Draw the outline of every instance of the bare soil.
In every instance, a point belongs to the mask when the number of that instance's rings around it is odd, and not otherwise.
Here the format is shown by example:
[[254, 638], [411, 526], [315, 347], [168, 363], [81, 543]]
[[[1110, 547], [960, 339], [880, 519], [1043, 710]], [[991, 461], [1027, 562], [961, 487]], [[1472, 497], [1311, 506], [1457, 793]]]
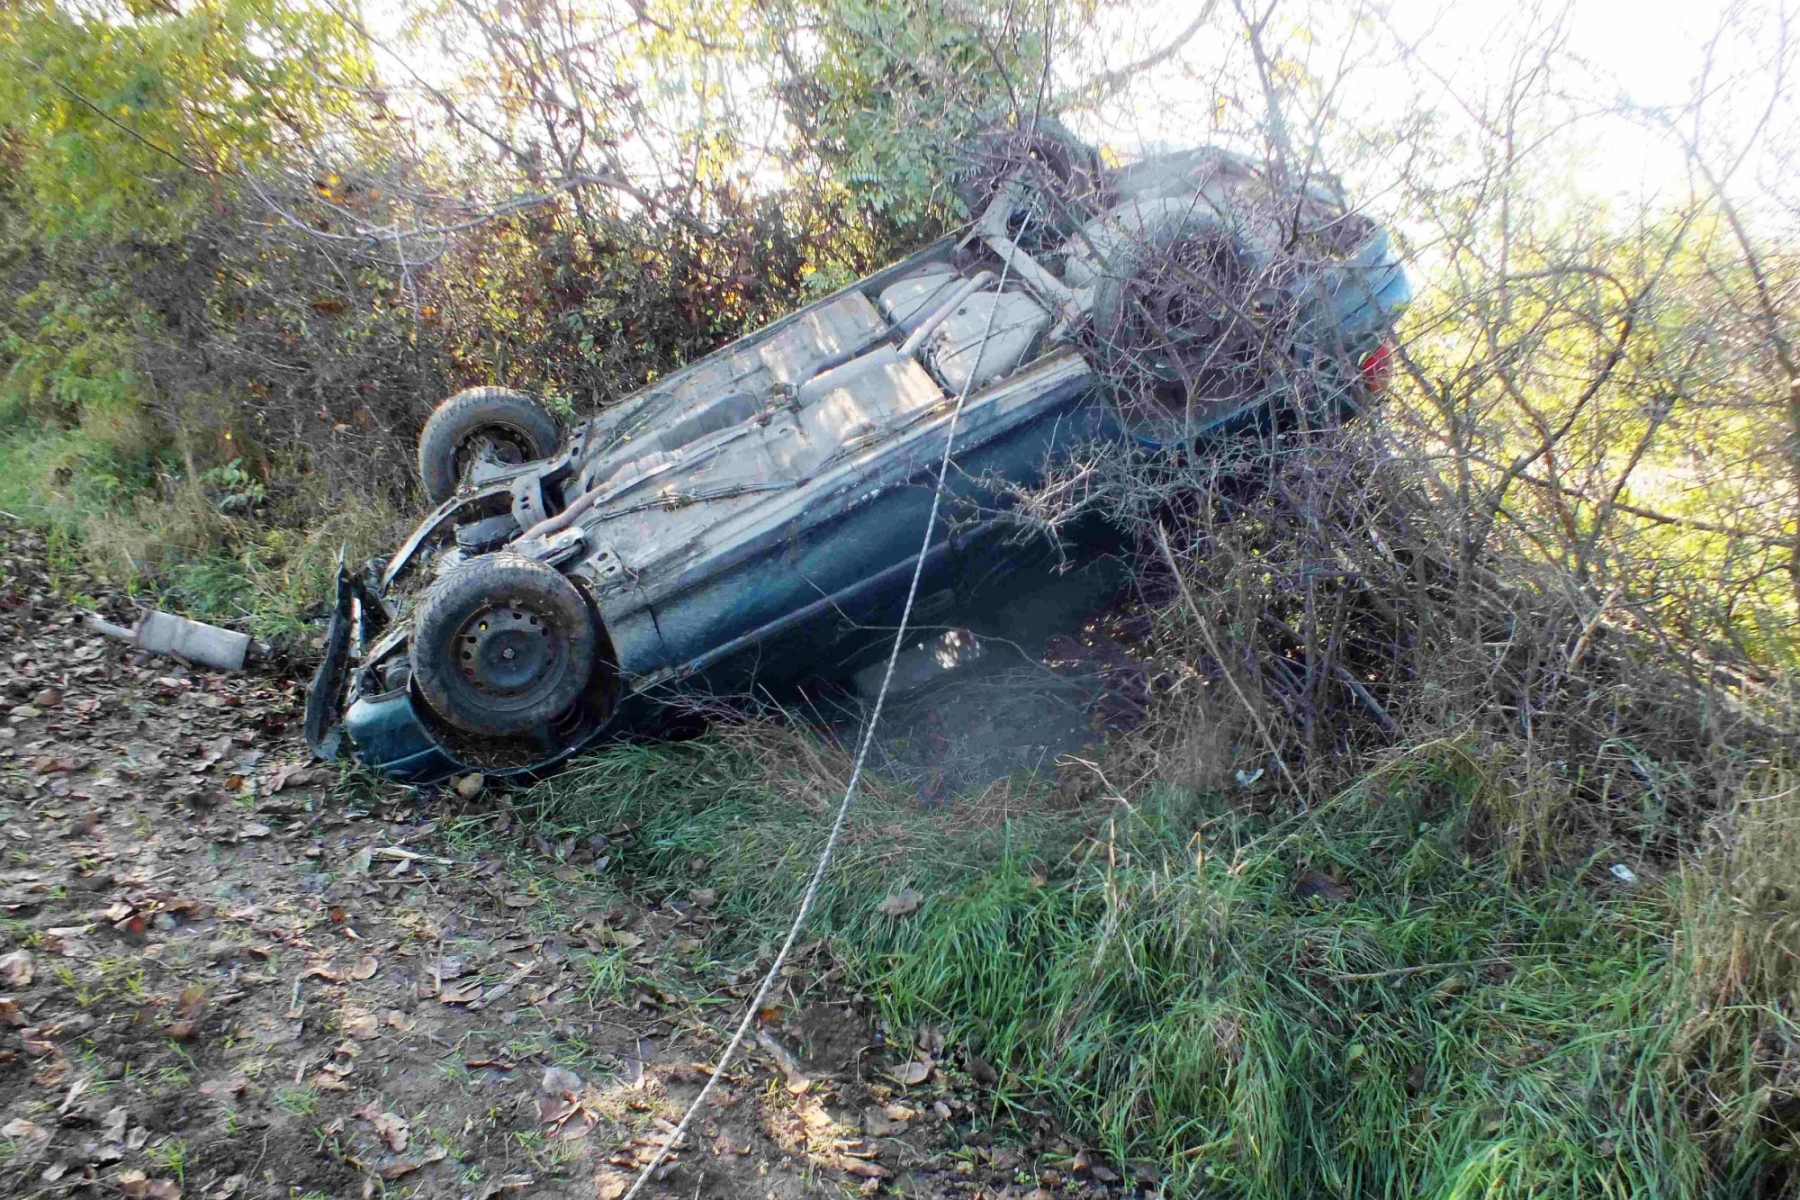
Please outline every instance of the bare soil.
[[[67, 597], [87, 594], [115, 619], [135, 617], [131, 604], [50, 558], [36, 534], [0, 522], [0, 1195], [228, 1198], [321, 1196], [618, 1197], [696, 1092], [759, 968], [724, 983], [703, 950], [718, 931], [707, 891], [622, 902], [626, 828], [578, 845], [532, 841], [492, 789], [431, 792], [339, 778], [338, 768], [310, 762], [300, 736], [303, 681], [272, 666], [227, 676], [144, 655], [87, 631]], [[977, 1064], [939, 1049], [938, 1061], [896, 1059], [872, 1026], [863, 997], [830, 995], [766, 1011], [758, 1043], [717, 1090], [685, 1142], [644, 1194], [676, 1197], [1065, 1197], [1115, 1195], [1129, 1184], [1047, 1131], [1027, 1147], [990, 1142]], [[469, 813], [490, 816], [491, 846], [446, 841], [442, 824]]]

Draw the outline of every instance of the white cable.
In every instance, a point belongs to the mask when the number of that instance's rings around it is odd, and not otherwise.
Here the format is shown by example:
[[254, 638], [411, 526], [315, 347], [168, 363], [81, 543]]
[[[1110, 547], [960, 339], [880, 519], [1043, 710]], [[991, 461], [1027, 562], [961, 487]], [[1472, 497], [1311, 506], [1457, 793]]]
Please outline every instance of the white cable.
[[[728, 1066], [747, 1033], [804, 926], [838, 842], [870, 748], [902, 646], [940, 507], [960, 415], [979, 369], [999, 306], [991, 305], [972, 367], [959, 393], [948, 424], [946, 442], [923, 539], [880, 690], [856, 754], [851, 774], [826, 842], [788, 934], [714, 1070], [678, 1124], [639, 1175], [622, 1200], [632, 1200], [687, 1131], [696, 1113]], [[1012, 265], [1009, 258], [1002, 270], [996, 292], [1002, 292]]]

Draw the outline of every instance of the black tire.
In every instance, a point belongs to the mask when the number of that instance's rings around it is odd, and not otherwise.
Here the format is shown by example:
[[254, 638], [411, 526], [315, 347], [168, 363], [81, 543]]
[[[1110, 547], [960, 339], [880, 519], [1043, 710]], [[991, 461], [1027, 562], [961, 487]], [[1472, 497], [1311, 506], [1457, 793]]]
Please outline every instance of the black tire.
[[418, 608], [412, 636], [413, 675], [431, 708], [449, 724], [471, 733], [495, 735], [518, 734], [549, 722], [576, 702], [591, 678], [598, 644], [595, 619], [576, 585], [551, 566], [510, 553], [500, 551], [468, 562], [435, 581]]
[[[1132, 337], [1132, 307], [1144, 304], [1146, 289], [1162, 281], [1158, 275], [1181, 277], [1197, 267], [1220, 292], [1210, 307], [1226, 307], [1236, 300], [1250, 269], [1236, 240], [1214, 215], [1185, 201], [1162, 201], [1149, 204], [1125, 217], [1114, 244], [1108, 247], [1103, 271], [1096, 285], [1093, 310], [1095, 330], [1108, 341]], [[1200, 250], [1200, 261], [1173, 261], [1189, 248]]]
[[1096, 282], [1091, 335], [1108, 370], [1124, 392], [1144, 402], [1180, 410], [1201, 402], [1210, 407], [1253, 398], [1261, 355], [1272, 331], [1261, 328], [1251, 291], [1256, 284], [1255, 265], [1236, 235], [1211, 213], [1186, 201], [1151, 202], [1130, 215], [1107, 249], [1103, 273]]
[[1023, 171], [1026, 193], [1013, 216], [1007, 233], [1028, 250], [1047, 249], [1065, 239], [1093, 213], [1103, 209], [1104, 170], [1097, 150], [1075, 136], [1055, 117], [1039, 116], [1028, 130], [1013, 126], [993, 128], [972, 136], [960, 150], [961, 167], [952, 186], [971, 217], [980, 217], [998, 188], [1017, 172]]
[[427, 495], [433, 504], [441, 503], [456, 491], [473, 457], [485, 442], [503, 461], [525, 462], [550, 456], [560, 441], [556, 420], [535, 397], [519, 391], [495, 387], [478, 387], [462, 391], [441, 402], [423, 427], [418, 444], [418, 467]]

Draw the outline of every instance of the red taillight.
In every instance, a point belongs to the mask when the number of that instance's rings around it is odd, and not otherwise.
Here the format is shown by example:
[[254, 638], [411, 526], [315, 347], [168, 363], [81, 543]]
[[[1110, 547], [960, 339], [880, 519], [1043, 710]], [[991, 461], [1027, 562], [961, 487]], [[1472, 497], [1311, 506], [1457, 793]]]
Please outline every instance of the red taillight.
[[1380, 394], [1386, 390], [1391, 380], [1392, 372], [1392, 355], [1391, 346], [1384, 341], [1361, 361], [1360, 368], [1365, 387], [1372, 394]]

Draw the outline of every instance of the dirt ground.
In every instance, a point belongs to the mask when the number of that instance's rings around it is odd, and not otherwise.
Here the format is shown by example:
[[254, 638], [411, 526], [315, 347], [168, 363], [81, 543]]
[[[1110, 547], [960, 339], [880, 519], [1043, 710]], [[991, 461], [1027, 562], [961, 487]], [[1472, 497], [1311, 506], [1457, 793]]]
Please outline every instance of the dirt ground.
[[[226, 676], [147, 656], [87, 631], [67, 597], [86, 594], [115, 619], [135, 616], [131, 605], [50, 556], [38, 536], [0, 521], [0, 1185], [3, 1195], [169, 1197], [618, 1197], [696, 1092], [758, 968], [722, 988], [692, 968], [715, 925], [706, 891], [628, 904], [593, 884], [617, 866], [629, 829], [579, 845], [526, 845], [497, 794], [340, 785], [337, 770], [311, 763], [300, 736], [303, 681], [271, 667]], [[920, 1037], [926, 1058], [901, 1062], [885, 1050], [860, 998], [846, 996], [775, 1011], [645, 1195], [693, 1198], [888, 1195], [1033, 1199], [1115, 1195], [1132, 1185], [1047, 1131], [1023, 1147], [991, 1144], [972, 1064]], [[447, 842], [439, 827], [451, 814], [491, 814], [493, 849]]]

